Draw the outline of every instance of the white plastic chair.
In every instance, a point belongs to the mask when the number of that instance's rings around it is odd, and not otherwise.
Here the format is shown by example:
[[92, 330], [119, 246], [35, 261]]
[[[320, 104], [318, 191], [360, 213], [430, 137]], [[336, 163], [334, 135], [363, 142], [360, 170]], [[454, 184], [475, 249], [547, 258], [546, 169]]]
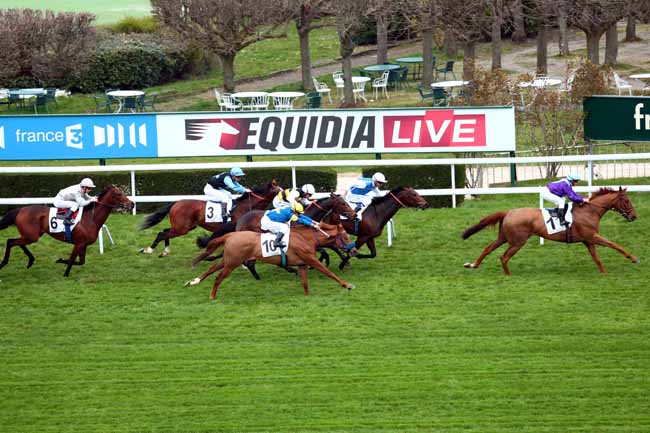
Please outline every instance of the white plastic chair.
[[260, 95], [262, 96], [257, 96], [252, 98], [249, 105], [247, 106], [252, 110], [267, 110], [269, 105], [269, 96], [267, 95]]
[[357, 100], [357, 96], [365, 101], [367, 101], [366, 97], [365, 96], [365, 85], [367, 81], [361, 81], [357, 82], [353, 81], [353, 93], [355, 104]]
[[331, 90], [327, 85], [326, 83], [322, 82], [318, 82], [318, 80], [314, 77], [312, 77], [314, 85], [314, 90], [321, 94], [321, 98], [323, 93], [326, 93], [328, 97], [330, 103], [332, 103], [331, 94]]
[[566, 82], [561, 84], [558, 90], [561, 92], [571, 92], [572, 88], [573, 81], [575, 80], [575, 73], [571, 73], [568, 78]]
[[632, 96], [632, 85], [631, 85], [626, 81], [620, 78], [620, 76], [615, 72], [613, 72], [616, 87], [618, 91], [619, 96], [621, 95], [621, 91], [623, 90], [627, 90], [630, 96]]
[[220, 111], [236, 111], [241, 109], [243, 104], [234, 98], [229, 94], [222, 94], [215, 88], [214, 90], [215, 96], [220, 107]]
[[293, 108], [293, 102], [294, 98], [286, 96], [273, 96], [273, 105], [275, 110], [292, 110]]
[[386, 98], [389, 99], [387, 91], [387, 86], [389, 74], [389, 71], [385, 71], [380, 78], [373, 79], [372, 86], [374, 90], [374, 95], [375, 99], [378, 99], [378, 90], [381, 89]]
[[333, 72], [332, 77], [336, 87], [337, 97], [339, 94], [339, 89], [344, 89], [344, 85], [343, 74], [342, 72]]

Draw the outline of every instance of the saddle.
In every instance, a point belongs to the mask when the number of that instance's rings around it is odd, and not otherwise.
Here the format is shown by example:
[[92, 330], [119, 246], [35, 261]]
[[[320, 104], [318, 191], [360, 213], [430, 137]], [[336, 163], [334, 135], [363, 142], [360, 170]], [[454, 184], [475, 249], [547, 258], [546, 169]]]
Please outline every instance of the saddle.
[[568, 204], [563, 208], [546, 208], [542, 210], [542, 215], [548, 234], [555, 234], [566, 230], [568, 238], [569, 234], [569, 229], [573, 220], [572, 217], [572, 204]]
[[67, 215], [67, 214], [69, 210], [68, 208], [57, 208], [56, 214], [56, 218], [59, 219], [65, 219], [69, 217], [72, 220], [76, 220], [77, 216], [79, 213], [79, 209], [73, 212], [69, 215]]

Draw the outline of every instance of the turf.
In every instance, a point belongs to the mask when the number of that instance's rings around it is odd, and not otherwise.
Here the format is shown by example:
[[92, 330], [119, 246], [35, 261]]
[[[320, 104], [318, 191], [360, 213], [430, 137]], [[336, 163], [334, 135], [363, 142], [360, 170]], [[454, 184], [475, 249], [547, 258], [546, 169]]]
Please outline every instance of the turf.
[[97, 16], [96, 22], [99, 24], [104, 24], [116, 22], [127, 16], [145, 16], [150, 14], [151, 6], [149, 0], [95, 0], [91, 1], [83, 0], [47, 0], [46, 2], [42, 0], [0, 0], [0, 9], [15, 8], [27, 8], [71, 12], [90, 12]]
[[[269, 265], [258, 265], [263, 281], [255, 281], [240, 268], [221, 287], [216, 301], [208, 301], [212, 279], [188, 290], [181, 284], [199, 273], [187, 264], [196, 252], [193, 235], [172, 241], [172, 256], [164, 259], [135, 253], [154, 238], [156, 230], [135, 231], [142, 216], [114, 215], [107, 221], [118, 244], [101, 256], [93, 246], [85, 266], [74, 269], [70, 278], [62, 279], [63, 268], [52, 261], [68, 253], [71, 247], [45, 238], [31, 248], [38, 259], [32, 269], [24, 270], [26, 260], [18, 249], [0, 275], [0, 432], [561, 432], [650, 432], [650, 343], [648, 243], [650, 195], [632, 195], [639, 217], [633, 224], [612, 213], [605, 216], [600, 231], [638, 256], [642, 264], [634, 265], [613, 250], [598, 249], [609, 274], [601, 275], [583, 246], [548, 243], [541, 247], [535, 237], [511, 262], [512, 277], [503, 277], [498, 259], [503, 249], [488, 257], [480, 269], [467, 271], [462, 264], [475, 258], [496, 233], [490, 228], [463, 242], [459, 233], [486, 215], [500, 209], [536, 205], [536, 197], [485, 197], [465, 202], [462, 208], [399, 212], [396, 218], [398, 237], [390, 249], [382, 236], [377, 259], [353, 262], [352, 268], [337, 273], [358, 286], [351, 293], [311, 270], [312, 297], [303, 297], [299, 279]], [[14, 227], [0, 233], [0, 242], [15, 234]]]

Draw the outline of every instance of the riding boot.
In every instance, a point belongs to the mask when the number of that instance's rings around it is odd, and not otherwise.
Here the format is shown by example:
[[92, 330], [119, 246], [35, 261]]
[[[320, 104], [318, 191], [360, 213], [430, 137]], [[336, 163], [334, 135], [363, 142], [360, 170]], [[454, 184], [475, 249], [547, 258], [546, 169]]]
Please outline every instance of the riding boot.
[[279, 231], [276, 235], [275, 243], [276, 247], [281, 249], [285, 247], [285, 245], [282, 241], [282, 239], [284, 235], [284, 233], [280, 232]]
[[566, 227], [567, 225], [565, 218], [565, 215], [567, 210], [567, 206], [566, 204], [564, 208], [558, 208], [558, 217], [560, 225]]
[[227, 210], [227, 203], [222, 203], [224, 202], [220, 203], [221, 207], [222, 220], [224, 223], [228, 221], [230, 216]]

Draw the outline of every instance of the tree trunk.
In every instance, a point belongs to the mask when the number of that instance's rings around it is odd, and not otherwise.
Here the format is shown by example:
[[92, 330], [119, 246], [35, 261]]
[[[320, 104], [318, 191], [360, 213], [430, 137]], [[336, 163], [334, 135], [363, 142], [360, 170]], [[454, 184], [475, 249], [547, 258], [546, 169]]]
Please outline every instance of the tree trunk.
[[235, 92], [235, 82], [234, 78], [235, 74], [234, 69], [234, 62], [236, 54], [219, 54], [223, 70], [224, 88], [226, 92]]
[[636, 20], [635, 15], [631, 14], [627, 16], [626, 35], [624, 41], [627, 42], [634, 42], [639, 40], [639, 39], [636, 35]]
[[566, 1], [559, 1], [558, 18], [558, 25], [559, 35], [558, 44], [559, 52], [560, 56], [566, 56], [570, 55], [568, 38], [567, 17], [566, 8], [567, 8]]
[[312, 80], [311, 69], [310, 46], [309, 41], [309, 31], [304, 28], [298, 28], [299, 41], [300, 47], [301, 62], [302, 82], [303, 89], [309, 89], [313, 88], [313, 84]]
[[443, 44], [445, 53], [447, 57], [452, 58], [458, 56], [458, 49], [457, 45], [456, 40], [452, 32], [446, 31], [444, 37]]
[[536, 72], [539, 74], [548, 74], [548, 47], [547, 32], [547, 28], [546, 24], [540, 24], [538, 28], [537, 43], [537, 59]]
[[592, 32], [586, 33], [587, 45], [587, 57], [590, 62], [594, 64], [599, 64], [599, 41], [602, 33], [598, 32]]
[[474, 78], [475, 54], [476, 41], [470, 41], [465, 44], [463, 49], [464, 53], [463, 66], [463, 80], [468, 81], [473, 81]]
[[617, 63], [618, 47], [618, 42], [617, 25], [615, 22], [606, 32], [605, 62], [604, 63], [612, 66]]
[[342, 59], [342, 65], [344, 85], [344, 105], [349, 106], [355, 105], [354, 100], [352, 80], [352, 70], [351, 53], [343, 56]]
[[501, 19], [494, 7], [493, 8], [493, 17], [491, 33], [492, 62], [491, 70], [501, 69], [502, 65], [501, 56], [502, 58], [502, 51], [501, 28]]
[[376, 14], [377, 28], [376, 27], [377, 40], [377, 64], [387, 63], [388, 59], [388, 18], [381, 13]]
[[515, 0], [512, 7], [512, 13], [514, 30], [511, 38], [513, 43], [522, 43], [526, 41], [526, 33], [524, 17], [523, 6], [521, 0]]
[[421, 81], [422, 86], [428, 89], [433, 79], [433, 30], [430, 28], [422, 30], [422, 55], [423, 59]]

